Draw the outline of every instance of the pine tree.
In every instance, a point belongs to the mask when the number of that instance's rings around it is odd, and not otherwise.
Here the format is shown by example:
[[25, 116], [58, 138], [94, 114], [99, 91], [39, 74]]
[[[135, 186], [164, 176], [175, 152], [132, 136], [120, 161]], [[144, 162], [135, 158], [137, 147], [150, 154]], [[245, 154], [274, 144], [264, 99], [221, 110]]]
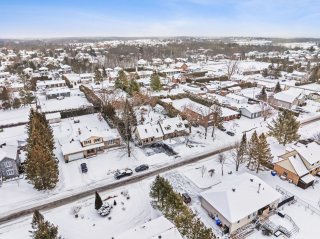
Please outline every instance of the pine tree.
[[274, 93], [278, 93], [282, 91], [279, 81], [278, 81], [275, 87], [274, 92]]
[[101, 73], [99, 69], [97, 68], [95, 71], [95, 73], [94, 80], [96, 84], [100, 84], [103, 80], [102, 74]]
[[150, 85], [151, 89], [154, 91], [158, 91], [162, 90], [162, 86], [159, 75], [158, 74], [154, 74], [151, 76]]
[[95, 192], [95, 209], [98, 210], [102, 207], [103, 203], [101, 198], [99, 194], [97, 193], [99, 192]]
[[58, 236], [58, 227], [45, 220], [43, 216], [40, 212], [36, 210], [33, 215], [33, 217], [31, 225], [33, 230], [31, 231], [30, 231], [32, 239], [59, 239], [62, 237]]
[[263, 133], [259, 136], [258, 153], [258, 157], [256, 169], [256, 173], [258, 173], [260, 169], [260, 166], [266, 163], [270, 163], [271, 162], [273, 157], [272, 156], [270, 148], [268, 143], [266, 139], [266, 137], [264, 133]]
[[131, 96], [136, 93], [139, 93], [140, 89], [140, 87], [138, 83], [135, 79], [132, 79], [130, 82], [128, 89], [128, 92], [127, 93]]
[[259, 152], [258, 154], [259, 148], [258, 150], [259, 143], [259, 139], [256, 131], [255, 130], [251, 137], [250, 141], [247, 146], [248, 163], [247, 167], [250, 168], [251, 168], [252, 165], [256, 164], [257, 160], [258, 162]]
[[52, 129], [46, 120], [44, 115], [36, 111], [30, 110], [29, 121], [27, 128], [28, 133], [27, 146], [27, 158], [25, 167], [26, 177], [29, 181], [38, 190], [44, 190], [53, 189], [56, 185], [59, 179], [59, 172], [58, 167], [57, 160], [53, 152], [54, 148], [55, 149], [53, 136]]
[[119, 71], [118, 76], [118, 77], [115, 82], [115, 88], [120, 89], [121, 89], [127, 92], [129, 84], [128, 81], [127, 77], [124, 71], [123, 70]]
[[236, 171], [238, 171], [241, 164], [245, 163], [246, 159], [247, 151], [247, 141], [246, 134], [244, 133], [240, 142], [241, 143], [236, 143], [235, 147], [236, 146], [234, 154], [234, 159], [236, 167]]
[[258, 97], [258, 99], [262, 101], [267, 102], [267, 97], [268, 97], [266, 92], [265, 87], [263, 87]]
[[292, 112], [291, 112], [287, 110], [283, 110], [283, 111], [278, 113], [278, 116], [276, 120], [272, 119], [272, 125], [268, 125], [269, 130], [269, 135], [276, 138], [280, 144], [286, 145], [287, 143], [291, 143], [299, 139], [300, 135], [298, 134], [298, 130], [300, 126], [300, 124], [296, 119]]

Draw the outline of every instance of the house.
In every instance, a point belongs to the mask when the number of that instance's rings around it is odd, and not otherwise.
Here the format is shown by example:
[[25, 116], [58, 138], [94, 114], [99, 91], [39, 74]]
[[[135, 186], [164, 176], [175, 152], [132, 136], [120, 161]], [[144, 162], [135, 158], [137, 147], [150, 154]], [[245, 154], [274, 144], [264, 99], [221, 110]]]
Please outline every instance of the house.
[[251, 104], [247, 104], [243, 106], [242, 106], [238, 109], [240, 109], [241, 116], [242, 115], [248, 118], [252, 119], [257, 118], [262, 116], [263, 110], [260, 104], [256, 104], [250, 105]]
[[317, 142], [312, 142], [305, 145], [301, 144], [298, 144], [288, 149], [286, 153], [280, 156], [278, 161], [274, 163], [274, 171], [276, 171], [278, 175], [283, 176], [284, 178], [289, 180], [296, 185], [304, 189], [314, 184], [314, 175], [320, 175], [320, 159], [319, 154], [320, 150], [320, 146]]
[[97, 155], [98, 153], [102, 153], [106, 149], [118, 146], [120, 146], [121, 140], [119, 133], [116, 129], [110, 129], [103, 131], [99, 131], [95, 129], [82, 128], [82, 129], [79, 128], [77, 134], [69, 142], [62, 145], [61, 150], [65, 161], [68, 162], [78, 159], [85, 158]]
[[71, 66], [67, 65], [62, 65], [61, 68], [62, 73], [66, 74], [67, 73], [71, 73], [72, 69]]
[[303, 104], [305, 101], [305, 96], [303, 92], [303, 90], [290, 88], [292, 89], [284, 91], [279, 92], [273, 95], [273, 97], [269, 100], [271, 101], [273, 105], [287, 109], [292, 109], [293, 106], [295, 106]]
[[33, 72], [33, 69], [29, 67], [27, 68], [26, 68], [23, 70], [24, 74], [31, 76]]
[[36, 85], [37, 85], [37, 89], [42, 89], [53, 88], [64, 87], [66, 86], [66, 82], [63, 80], [48, 80], [46, 81], [38, 81]]
[[143, 59], [139, 59], [137, 62], [137, 66], [139, 67], [143, 67], [147, 66], [147, 61]]
[[223, 121], [228, 121], [236, 119], [239, 119], [241, 116], [240, 112], [224, 107], [221, 107], [222, 114], [221, 116]]
[[163, 216], [158, 217], [158, 218], [148, 221], [142, 225], [130, 229], [114, 236], [111, 238], [118, 239], [131, 239], [135, 238], [144, 239], [161, 239], [159, 238], [168, 239], [183, 239], [183, 238], [174, 224], [167, 219]]
[[57, 97], [69, 97], [71, 96], [71, 92], [69, 88], [56, 88], [54, 89], [46, 90], [45, 95], [47, 100], [52, 99], [57, 99]]
[[225, 96], [228, 100], [229, 100], [234, 102], [238, 104], [246, 104], [248, 102], [248, 98], [238, 95], [231, 93], [230, 93]]
[[200, 198], [201, 206], [206, 210], [210, 217], [214, 219], [216, 223], [222, 227], [225, 233], [233, 233], [238, 229], [250, 223], [258, 217], [268, 217], [269, 213], [277, 208], [281, 196], [278, 192], [263, 181], [258, 177], [248, 173], [245, 173], [237, 176], [233, 176], [208, 190], [201, 193]]
[[159, 123], [158, 123], [162, 131], [163, 135], [163, 139], [167, 139], [181, 136], [186, 135], [188, 134], [187, 130], [183, 121], [178, 115], [177, 117], [171, 118], [167, 118], [159, 121]]
[[153, 124], [155, 125], [149, 124], [145, 124], [143, 125], [139, 125], [135, 128], [134, 132], [135, 138], [138, 142], [139, 145], [143, 146], [143, 145], [155, 143], [163, 140], [163, 136], [164, 136], [159, 124]]
[[48, 73], [48, 68], [46, 67], [41, 67], [40, 66], [39, 71], [40, 76], [48, 76], [49, 72]]
[[19, 167], [20, 163], [18, 155], [18, 147], [15, 145], [10, 145], [2, 144], [0, 147], [0, 180], [4, 181], [10, 179], [19, 177]]
[[57, 123], [61, 122], [61, 116], [60, 112], [55, 112], [57, 113], [51, 113], [45, 114], [46, 119], [49, 123], [50, 124]]

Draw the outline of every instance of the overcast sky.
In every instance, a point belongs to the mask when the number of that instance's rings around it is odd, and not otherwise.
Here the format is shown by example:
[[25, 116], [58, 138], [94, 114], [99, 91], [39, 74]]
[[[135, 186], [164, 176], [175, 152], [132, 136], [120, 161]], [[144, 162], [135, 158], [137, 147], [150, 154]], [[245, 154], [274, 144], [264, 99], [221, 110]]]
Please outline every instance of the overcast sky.
[[274, 37], [320, 37], [320, 0], [0, 0], [0, 38], [7, 38], [26, 37], [30, 38], [45, 37], [103, 36], [207, 36], [211, 37], [228, 36], [251, 36]]

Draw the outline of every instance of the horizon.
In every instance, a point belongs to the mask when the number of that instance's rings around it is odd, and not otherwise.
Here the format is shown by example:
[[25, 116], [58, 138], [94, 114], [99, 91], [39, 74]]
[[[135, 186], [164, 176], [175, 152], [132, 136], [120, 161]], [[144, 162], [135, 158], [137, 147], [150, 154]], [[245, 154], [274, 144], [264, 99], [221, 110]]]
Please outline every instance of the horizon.
[[283, 38], [320, 38], [320, 29], [316, 26], [320, 15], [320, 2], [316, 0], [296, 1], [283, 0], [279, 1], [247, 0], [242, 1], [230, 0], [225, 1], [213, 0], [154, 0], [130, 1], [122, 0], [118, 1], [112, 0], [107, 2], [96, 0], [90, 2], [83, 0], [77, 1], [73, 0], [65, 1], [45, 2], [38, 0], [32, 0], [27, 2], [20, 0], [13, 0], [9, 2], [1, 3], [0, 18], [0, 39], [30, 39], [104, 37], [168, 38], [173, 37], [206, 37], [211, 38], [234, 37]]

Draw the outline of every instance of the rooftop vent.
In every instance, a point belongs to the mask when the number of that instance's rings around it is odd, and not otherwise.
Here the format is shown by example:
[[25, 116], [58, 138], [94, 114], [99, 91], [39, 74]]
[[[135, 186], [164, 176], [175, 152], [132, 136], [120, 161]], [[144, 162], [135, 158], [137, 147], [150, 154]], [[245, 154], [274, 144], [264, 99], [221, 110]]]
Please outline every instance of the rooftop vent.
[[234, 188], [232, 188], [232, 191], [235, 192], [237, 190]]
[[250, 181], [253, 182], [253, 180], [254, 179], [250, 178]]

